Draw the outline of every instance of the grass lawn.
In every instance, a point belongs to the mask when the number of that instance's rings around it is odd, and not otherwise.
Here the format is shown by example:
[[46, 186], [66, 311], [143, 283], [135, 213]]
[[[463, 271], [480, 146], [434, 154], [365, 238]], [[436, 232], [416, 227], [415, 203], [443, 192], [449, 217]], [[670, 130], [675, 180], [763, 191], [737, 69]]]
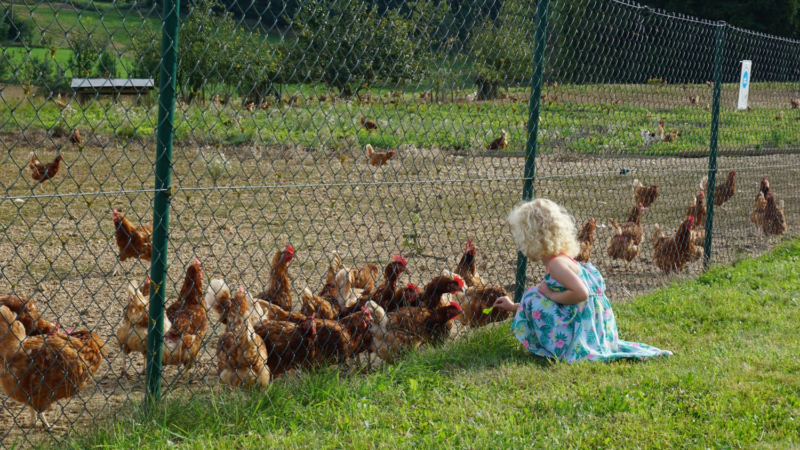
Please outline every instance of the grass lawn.
[[[239, 145], [252, 143], [269, 146], [291, 143], [311, 148], [338, 147], [354, 136], [361, 146], [369, 142], [376, 148], [393, 148], [406, 144], [424, 148], [483, 149], [503, 128], [509, 132], [509, 152], [524, 152], [528, 103], [493, 102], [479, 103], [439, 103], [421, 104], [413, 100], [414, 95], [406, 93], [402, 102], [361, 105], [339, 102], [335, 104], [307, 101], [298, 107], [284, 108], [275, 105], [269, 110], [244, 111], [236, 104], [223, 107], [206, 103], [176, 110], [177, 139], [208, 144]], [[564, 101], [543, 106], [539, 140], [544, 152], [566, 150], [584, 153], [669, 155], [702, 154], [708, 151], [711, 115], [702, 108], [682, 105], [665, 108], [659, 100], [650, 105], [624, 104], [604, 104], [581, 96], [586, 86], [561, 87]], [[153, 136], [156, 115], [140, 107], [128, 108], [110, 106], [107, 101], [90, 103], [81, 111], [76, 103], [73, 113], [61, 112], [54, 103], [34, 99], [12, 99], [0, 105], [0, 132], [14, 132], [23, 129], [51, 129], [64, 119], [68, 128], [90, 129], [102, 134], [127, 136]], [[800, 128], [793, 126], [800, 117], [798, 110], [786, 110], [782, 122], [774, 119], [786, 107], [769, 98], [751, 114], [728, 109], [722, 112], [719, 147], [724, 150], [751, 149], [787, 149], [800, 145]], [[676, 143], [661, 142], [645, 147], [640, 134], [641, 129], [655, 130], [659, 120], [666, 122], [668, 130], [679, 129], [682, 133]], [[632, 86], [596, 86], [601, 89], [633, 96], [637, 89], [648, 89], [655, 94], [655, 88]], [[358, 122], [361, 115], [377, 122], [378, 132], [367, 133]], [[725, 85], [727, 91], [733, 91], [734, 86]], [[759, 92], [769, 89], [759, 85]]]
[[193, 399], [171, 398], [148, 419], [139, 410], [122, 415], [118, 422], [101, 425], [98, 431], [74, 437], [63, 448], [276, 448], [772, 448], [796, 448], [800, 443], [800, 341], [795, 337], [800, 317], [800, 241], [786, 243], [767, 256], [711, 271], [695, 281], [679, 284], [614, 307], [623, 339], [646, 342], [676, 352], [672, 358], [641, 362], [558, 364], [527, 355], [509, 333], [508, 323], [479, 331], [439, 349], [410, 354], [401, 362], [364, 376], [344, 376], [333, 370], [310, 373], [292, 381], [277, 381], [266, 393], [216, 392], [199, 393]]
[[28, 6], [17, 3], [14, 7], [15, 20], [25, 20], [40, 36], [43, 32], [49, 41], [57, 47], [66, 46], [66, 35], [73, 31], [84, 30], [96, 35], [108, 35], [111, 40], [123, 49], [129, 47], [131, 43], [131, 36], [136, 36], [145, 26], [157, 30], [161, 24], [156, 15], [161, 9], [141, 10], [151, 15], [146, 18], [140, 10], [127, 7], [118, 7], [110, 5], [99, 11], [92, 9], [84, 10], [79, 6], [74, 9], [70, 8], [61, 8], [62, 4], [52, 3], [37, 4]]

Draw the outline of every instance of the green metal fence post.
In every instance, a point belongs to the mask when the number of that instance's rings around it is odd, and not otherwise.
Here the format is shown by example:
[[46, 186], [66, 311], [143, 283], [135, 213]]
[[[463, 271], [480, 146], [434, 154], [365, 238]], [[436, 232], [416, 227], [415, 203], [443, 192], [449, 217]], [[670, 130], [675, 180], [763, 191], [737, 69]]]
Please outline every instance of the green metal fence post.
[[719, 126], [720, 104], [724, 50], [724, 44], [726, 24], [724, 21], [719, 21], [716, 33], [716, 40], [713, 78], [714, 82], [713, 91], [712, 118], [711, 124], [710, 145], [708, 172], [707, 203], [707, 213], [705, 227], [706, 232], [704, 246], [703, 268], [707, 271], [710, 261], [712, 247], [715, 192], [715, 181], [717, 170], [717, 157]]
[[177, 53], [180, 0], [165, 0], [163, 11], [162, 45], [161, 50], [162, 60], [160, 76], [156, 160], [156, 171], [152, 243], [151, 282], [149, 314], [150, 323], [147, 346], [146, 385], [146, 399], [148, 403], [159, 401], [161, 389], [163, 330], [169, 220], [169, 209], [171, 182], [172, 152], [174, 132], [174, 112], [176, 88]]
[[[527, 127], [526, 158], [524, 169], [523, 201], [531, 200], [533, 196], [533, 184], [536, 166], [536, 159], [538, 148], [538, 137], [542, 87], [543, 83], [543, 72], [545, 61], [546, 38], [549, 0], [538, 0], [536, 8], [536, 19], [534, 37], [533, 71], [531, 79], [531, 96], [529, 100], [529, 115]], [[523, 253], [518, 252], [514, 300], [518, 302], [521, 298], [526, 285], [527, 258]]]

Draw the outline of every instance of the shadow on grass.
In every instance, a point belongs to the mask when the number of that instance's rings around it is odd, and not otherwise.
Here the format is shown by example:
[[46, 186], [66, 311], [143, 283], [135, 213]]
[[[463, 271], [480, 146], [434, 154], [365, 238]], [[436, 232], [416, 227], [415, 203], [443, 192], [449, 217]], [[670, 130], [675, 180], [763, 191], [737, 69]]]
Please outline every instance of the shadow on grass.
[[467, 371], [476, 372], [512, 363], [525, 364], [534, 364], [544, 368], [558, 364], [552, 360], [534, 355], [525, 350], [510, 330], [510, 320], [483, 328], [469, 331], [469, 334], [438, 348], [409, 353], [399, 362], [392, 366], [385, 366], [384, 371], [394, 372], [404, 377], [412, 375], [416, 372], [430, 372]]

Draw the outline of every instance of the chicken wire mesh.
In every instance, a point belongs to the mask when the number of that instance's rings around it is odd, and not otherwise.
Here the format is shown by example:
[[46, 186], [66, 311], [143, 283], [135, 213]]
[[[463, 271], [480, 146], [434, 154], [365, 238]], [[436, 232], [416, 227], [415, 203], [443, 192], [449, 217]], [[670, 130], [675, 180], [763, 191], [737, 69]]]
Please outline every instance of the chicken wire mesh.
[[[703, 207], [692, 208], [697, 229], [676, 235], [698, 193], [717, 194], [711, 263], [729, 263], [770, 249], [764, 230], [781, 235], [779, 206], [793, 236], [798, 210], [792, 187], [798, 178], [800, 43], [619, 1], [390, 2], [315, 0], [306, 2], [193, 2], [180, 7], [171, 188], [156, 189], [158, 85], [162, 85], [162, 19], [177, 3], [3, 3], [0, 32], [0, 138], [6, 151], [1, 162], [2, 292], [26, 298], [45, 322], [30, 326], [23, 344], [36, 352], [9, 351], [3, 381], [3, 446], [26, 445], [114, 414], [122, 405], [140, 402], [145, 394], [143, 347], [148, 330], [149, 259], [162, 253], [149, 245], [155, 196], [167, 195], [170, 209], [167, 258], [166, 301], [163, 384], [169, 395], [190, 395], [225, 384], [264, 384], [271, 375], [286, 378], [327, 358], [352, 373], [389, 361], [412, 343], [436, 344], [489, 322], [481, 310], [503, 291], [514, 293], [517, 257], [504, 217], [521, 198], [524, 181], [532, 182], [533, 193], [562, 203], [575, 217], [579, 229], [593, 217], [595, 229], [584, 247], [608, 280], [609, 295], [618, 302], [702, 269]], [[492, 284], [497, 288], [454, 293], [462, 312], [443, 303], [437, 317], [438, 292], [457, 292], [451, 280], [433, 279], [445, 269], [462, 274], [468, 285]], [[701, 187], [709, 166], [716, 81], [719, 90], [717, 186]], [[752, 61], [748, 109], [737, 110], [742, 59]], [[44, 412], [51, 427], [29, 429], [28, 399]], [[358, 290], [372, 291], [383, 313], [359, 298]], [[20, 297], [3, 298], [13, 315], [24, 310]], [[542, 265], [530, 264], [527, 286], [544, 275]], [[384, 311], [408, 304], [418, 305], [410, 316]], [[538, 37], [546, 46], [536, 47], [537, 16], [548, 20]], [[770, 185], [763, 200], [756, 199], [764, 176]], [[536, 173], [525, 176], [526, 154]], [[48, 350], [59, 363], [42, 363]], [[5, 341], [14, 351], [21, 336]], [[95, 332], [94, 340], [72, 329]], [[727, 179], [735, 169], [735, 189]]]

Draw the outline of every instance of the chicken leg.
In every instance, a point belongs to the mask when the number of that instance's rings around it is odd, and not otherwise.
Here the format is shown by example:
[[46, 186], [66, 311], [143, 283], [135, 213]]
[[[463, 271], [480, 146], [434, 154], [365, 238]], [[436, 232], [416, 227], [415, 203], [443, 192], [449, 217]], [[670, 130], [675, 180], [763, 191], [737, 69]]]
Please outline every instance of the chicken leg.
[[38, 419], [41, 419], [46, 429], [50, 429], [52, 428], [50, 424], [47, 420], [45, 415], [36, 411], [33, 406], [29, 406], [30, 413], [31, 417], [31, 423], [30, 427], [32, 428], [36, 427], [37, 423], [38, 423]]

